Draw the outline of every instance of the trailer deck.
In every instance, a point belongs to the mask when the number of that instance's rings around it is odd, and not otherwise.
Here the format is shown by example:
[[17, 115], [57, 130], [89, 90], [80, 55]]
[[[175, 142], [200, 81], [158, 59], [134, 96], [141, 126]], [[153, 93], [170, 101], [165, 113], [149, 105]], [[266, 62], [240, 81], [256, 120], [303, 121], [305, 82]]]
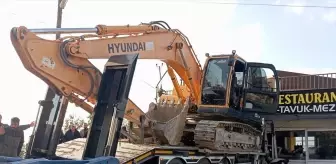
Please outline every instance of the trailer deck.
[[[230, 160], [232, 164], [235, 161], [241, 163], [251, 162], [260, 156], [264, 156], [266, 154], [259, 152], [231, 152], [213, 151], [206, 149], [199, 149], [195, 147], [173, 146], [160, 146], [150, 145], [134, 144], [123, 141], [119, 141], [117, 150], [116, 157], [121, 163], [128, 164], [132, 164], [133, 162], [140, 163], [151, 160], [160, 160], [160, 163], [166, 163], [174, 158], [179, 158], [190, 163], [194, 163], [206, 157], [213, 163], [218, 163], [225, 159]], [[81, 160], [83, 151], [85, 146], [86, 138], [80, 138], [58, 145], [56, 152], [56, 156], [77, 160]]]

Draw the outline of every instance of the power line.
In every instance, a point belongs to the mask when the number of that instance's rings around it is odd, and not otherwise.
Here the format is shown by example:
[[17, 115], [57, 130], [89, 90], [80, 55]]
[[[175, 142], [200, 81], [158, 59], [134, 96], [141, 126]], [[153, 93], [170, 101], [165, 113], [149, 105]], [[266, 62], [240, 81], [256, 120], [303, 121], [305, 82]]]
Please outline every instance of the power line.
[[328, 9], [332, 9], [336, 8], [336, 6], [332, 6], [314, 5], [292, 5], [286, 4], [288, 5], [282, 4], [276, 4], [258, 3], [250, 3], [232, 2], [215, 2], [197, 1], [193, 1], [198, 3], [213, 4], [231, 5], [249, 6], [260, 6], [277, 7], [286, 7], [303, 8], [319, 8]]
[[[336, 6], [314, 5], [304, 5], [286, 4], [279, 4], [261, 3], [248, 3], [254, 0], [249, 0], [249, 2], [233, 2], [229, 0], [213, 1], [198, 1], [192, 0], [194, 1], [186, 0], [181, 0], [177, 1], [173, 0], [166, 1], [168, 0], [155, 0], [154, 2], [160, 2], [175, 3], [182, 2], [187, 3], [185, 2], [192, 3], [197, 3], [210, 4], [227, 5], [231, 5], [250, 6], [258, 6], [277, 7], [284, 7], [303, 8], [317, 8], [328, 9], [332, 9], [336, 8]], [[145, 2], [152, 2], [154, 1], [152, 0], [135, 0], [137, 1], [131, 0], [123, 0], [123, 2], [127, 2], [125, 1], [132, 2], [138, 2], [140, 1]], [[332, 1], [335, 2], [336, 4], [336, 1]], [[98, 1], [100, 0], [95, 0]]]
[[[316, 5], [305, 5], [285, 4], [280, 4], [260, 3], [249, 3], [257, 0], [246, 0], [250, 2], [232, 2], [232, 0], [226, 0], [210, 1], [206, 0], [201, 1], [189, 0], [147, 0], [124, 0], [121, 2], [158, 2], [173, 3], [177, 3], [181, 2], [186, 3], [186, 2], [191, 3], [196, 3], [211, 4], [228, 5], [232, 5], [251, 6], [258, 6], [277, 7], [285, 7], [304, 8], [317, 8], [328, 9], [332, 9], [336, 8], [336, 6]], [[106, 0], [94, 0], [97, 2], [106, 2]], [[120, 0], [116, 0], [116, 2], [120, 2]], [[336, 3], [334, 0], [330, 2], [332, 2]], [[93, 1], [91, 0], [85, 0], [88, 1]], [[108, 2], [114, 2], [112, 1], [114, 0], [110, 1]], [[268, 1], [270, 0], [266, 0]]]

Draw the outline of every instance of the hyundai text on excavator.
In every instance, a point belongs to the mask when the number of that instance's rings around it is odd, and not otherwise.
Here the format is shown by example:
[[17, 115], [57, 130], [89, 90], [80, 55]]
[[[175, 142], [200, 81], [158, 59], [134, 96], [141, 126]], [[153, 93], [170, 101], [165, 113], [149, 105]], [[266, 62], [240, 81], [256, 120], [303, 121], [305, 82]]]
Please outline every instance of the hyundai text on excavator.
[[[11, 41], [25, 68], [48, 84], [58, 94], [93, 114], [93, 118], [83, 158], [93, 158], [106, 155], [115, 156], [123, 117], [139, 125], [141, 121], [147, 126], [145, 134], [150, 135], [151, 141], [146, 145], [153, 144], [157, 147], [125, 162], [148, 162], [149, 157], [158, 157], [155, 162], [151, 161], [148, 163], [239, 163], [243, 162], [258, 163], [271, 162], [268, 156], [265, 122], [258, 114], [263, 113], [275, 113], [278, 105], [279, 81], [275, 67], [271, 64], [247, 62], [237, 55], [235, 51], [226, 55], [212, 55], [206, 54], [207, 58], [203, 70], [188, 39], [182, 32], [176, 29], [172, 29], [164, 21], [155, 21], [148, 23], [143, 23], [139, 25], [113, 26], [98, 25], [94, 28], [29, 29], [23, 26], [11, 29]], [[142, 59], [156, 59], [165, 62], [174, 87], [175, 95], [162, 95], [159, 101], [149, 105], [148, 112], [142, 117], [126, 117], [133, 110], [131, 101], [126, 102], [130, 87], [137, 58]], [[37, 34], [56, 34], [54, 33], [69, 34], [81, 33], [81, 36], [72, 36], [64, 37], [58, 40], [47, 40], [40, 38]], [[109, 59], [102, 74], [88, 59]], [[179, 85], [175, 73], [182, 79], [183, 85]], [[272, 72], [272, 77], [267, 77], [266, 71]], [[280, 162], [285, 162], [278, 159], [272, 159]], [[141, 111], [135, 111], [141, 116]]]

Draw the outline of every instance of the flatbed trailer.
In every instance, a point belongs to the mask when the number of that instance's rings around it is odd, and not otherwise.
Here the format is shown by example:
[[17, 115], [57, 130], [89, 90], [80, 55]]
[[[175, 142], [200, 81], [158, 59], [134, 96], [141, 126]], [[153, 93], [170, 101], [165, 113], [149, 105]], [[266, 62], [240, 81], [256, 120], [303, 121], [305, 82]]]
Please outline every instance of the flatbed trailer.
[[37, 164], [38, 163], [76, 163], [80, 164], [84, 163], [99, 164], [104, 163], [119, 164], [117, 163], [126, 164], [265, 164], [259, 160], [261, 160], [265, 157], [265, 153], [247, 152], [229, 152], [227, 153], [212, 151], [205, 149], [199, 149], [195, 147], [188, 147], [180, 146], [182, 147], [168, 146], [155, 146], [140, 144], [135, 144], [124, 142], [119, 142], [117, 152], [115, 157], [101, 157], [83, 160], [81, 159], [85, 144], [85, 138], [80, 138], [59, 145], [56, 152], [63, 160], [48, 160], [44, 158], [36, 159], [26, 159], [6, 157], [0, 158], [0, 162], [23, 163]]
[[[266, 153], [256, 152], [233, 152], [213, 151], [206, 149], [200, 149], [195, 147], [177, 146], [160, 146], [141, 144], [136, 144], [125, 142], [119, 142], [116, 154], [116, 158], [121, 162], [119, 163], [128, 164], [138, 163], [149, 164], [179, 164], [177, 163], [189, 164], [246, 164], [244, 163], [256, 164], [265, 157]], [[76, 160], [81, 160], [83, 151], [85, 144], [85, 138], [81, 138], [61, 144], [57, 147], [56, 155], [65, 158], [70, 158]]]
[[[144, 151], [139, 155], [125, 161], [120, 161], [124, 164], [133, 164], [137, 163], [152, 164], [241, 164], [246, 163], [255, 164], [259, 163], [260, 157], [264, 157], [265, 155], [264, 153], [248, 152], [220, 152], [212, 151], [205, 149], [200, 149], [193, 147], [179, 147], [163, 146], [159, 146], [147, 151]], [[127, 149], [132, 149], [131, 145]], [[117, 155], [116, 158], [121, 159]]]
[[[61, 128], [63, 121], [67, 105], [61, 104], [60, 111], [54, 111], [59, 114], [52, 118], [57, 121], [51, 123], [55, 126], [47, 131], [44, 120], [48, 120], [50, 113], [41, 114], [38, 121], [39, 125], [36, 129], [42, 134], [35, 132], [28, 147], [27, 158], [41, 158], [54, 159], [55, 155], [67, 159], [83, 160], [77, 162], [87, 162], [98, 157], [107, 156], [111, 160], [119, 159], [119, 163], [130, 164], [136, 163], [151, 164], [244, 164], [270, 164], [280, 164], [281, 159], [273, 158], [274, 160], [266, 162], [265, 158], [270, 155], [260, 152], [210, 151], [210, 150], [193, 147], [177, 146], [160, 146], [141, 144], [136, 144], [120, 142], [121, 127], [123, 121], [130, 88], [137, 59], [139, 54], [124, 54], [126, 55], [111, 56], [105, 66], [98, 95], [98, 100], [94, 112], [91, 125], [89, 130], [87, 139], [82, 138], [81, 144], [64, 146], [62, 148], [76, 154], [69, 154], [59, 151], [55, 153], [56, 147], [62, 147], [61, 145], [58, 145]], [[49, 112], [42, 109], [42, 112]]]

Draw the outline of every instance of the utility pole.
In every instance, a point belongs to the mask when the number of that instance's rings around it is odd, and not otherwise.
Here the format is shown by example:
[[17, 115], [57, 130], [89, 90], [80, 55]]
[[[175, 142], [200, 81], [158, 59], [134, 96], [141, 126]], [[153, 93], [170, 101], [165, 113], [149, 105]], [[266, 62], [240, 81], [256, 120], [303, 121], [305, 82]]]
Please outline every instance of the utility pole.
[[[64, 120], [68, 104], [68, 99], [62, 96], [58, 95], [54, 92], [54, 98], [56, 98], [58, 103], [57, 104], [54, 109], [53, 126], [51, 134], [51, 139], [49, 143], [48, 148], [47, 156], [54, 156], [56, 151], [57, 145], [59, 144]], [[67, 1], [68, 0], [58, 0], [57, 11], [57, 17], [56, 28], [61, 28], [62, 26], [63, 9], [65, 8]], [[58, 33], [56, 35], [56, 39], [59, 39], [61, 35], [62, 34]], [[52, 90], [49, 86], [48, 91]]]
[[[46, 95], [44, 100], [39, 101], [40, 106], [38, 114], [40, 115], [36, 125], [36, 131], [32, 135], [29, 142], [28, 151], [25, 157], [50, 157], [54, 156], [61, 133], [63, 123], [68, 103], [68, 100], [60, 95], [58, 95], [55, 91], [48, 87]], [[61, 28], [62, 20], [62, 11], [65, 7], [67, 0], [58, 0], [57, 9], [57, 17], [56, 28]], [[60, 39], [60, 33], [56, 33], [56, 39]]]
[[[58, 0], [57, 15], [56, 29], [57, 28], [61, 28], [62, 23], [63, 9], [61, 7], [62, 0]], [[60, 33], [57, 33], [56, 35], [56, 39], [59, 39], [60, 37]]]

